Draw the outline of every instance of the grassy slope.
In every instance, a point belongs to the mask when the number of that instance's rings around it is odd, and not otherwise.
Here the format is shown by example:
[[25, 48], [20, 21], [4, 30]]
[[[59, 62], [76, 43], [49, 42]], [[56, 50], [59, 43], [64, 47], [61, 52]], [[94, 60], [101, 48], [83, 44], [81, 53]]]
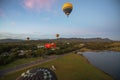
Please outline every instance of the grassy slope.
[[[54, 72], [57, 74], [58, 80], [112, 80], [112, 78], [103, 72], [97, 69], [93, 66], [87, 63], [86, 59], [83, 57], [76, 54], [69, 54], [65, 56], [52, 61], [47, 62], [40, 65], [34, 67], [46, 67], [50, 68], [52, 64], [53, 65], [55, 66], [57, 70]], [[18, 77], [23, 71], [25, 71], [27, 70], [22, 70], [22, 71], [18, 71], [18, 72], [7, 75], [6, 76], [1, 78], [0, 80], [15, 80], [17, 76]]]

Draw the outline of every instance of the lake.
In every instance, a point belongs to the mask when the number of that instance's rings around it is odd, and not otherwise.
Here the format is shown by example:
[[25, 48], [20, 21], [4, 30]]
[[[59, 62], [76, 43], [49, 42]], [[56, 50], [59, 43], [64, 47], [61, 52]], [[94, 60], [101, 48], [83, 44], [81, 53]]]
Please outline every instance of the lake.
[[120, 52], [106, 51], [102, 52], [83, 52], [82, 54], [88, 59], [90, 63], [98, 68], [112, 76], [115, 80], [120, 80]]

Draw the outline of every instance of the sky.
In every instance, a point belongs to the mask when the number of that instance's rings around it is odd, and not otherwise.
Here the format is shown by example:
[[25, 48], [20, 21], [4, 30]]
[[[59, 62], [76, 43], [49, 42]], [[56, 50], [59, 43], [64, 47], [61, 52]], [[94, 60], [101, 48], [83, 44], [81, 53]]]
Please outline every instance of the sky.
[[[30, 37], [30, 39], [52, 39], [56, 38], [55, 34], [60, 34], [60, 38], [97, 38], [95, 37], [108, 38], [114, 40], [120, 40], [120, 1], [118, 0], [0, 0], [0, 39], [12, 38], [13, 39], [26, 39], [26, 37]], [[62, 10], [62, 7], [64, 3], [69, 2], [73, 4], [73, 9], [69, 17], [66, 16]]]

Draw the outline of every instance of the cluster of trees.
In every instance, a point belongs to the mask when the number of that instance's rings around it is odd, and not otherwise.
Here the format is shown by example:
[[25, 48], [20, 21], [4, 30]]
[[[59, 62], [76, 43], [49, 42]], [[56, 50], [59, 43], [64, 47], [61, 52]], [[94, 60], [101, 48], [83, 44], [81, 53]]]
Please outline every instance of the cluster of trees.
[[97, 42], [83, 42], [84, 44], [83, 48], [89, 49], [92, 50], [96, 50], [101, 51], [106, 50], [119, 51], [120, 51], [120, 42], [115, 41], [117, 42], [99, 42], [95, 41]]
[[105, 50], [109, 48], [108, 44], [109, 46], [109, 43], [103, 42], [88, 42], [84, 44], [86, 45], [84, 47], [88, 49], [95, 50]]
[[[64, 42], [62, 43], [56, 43], [57, 45], [58, 46], [54, 49], [47, 49], [43, 47], [41, 48], [37, 48], [37, 44], [22, 44], [18, 43], [0, 44], [0, 65], [4, 65], [14, 61], [15, 60], [23, 58], [40, 57], [39, 56], [45, 57], [43, 56], [56, 54], [58, 55], [66, 53], [79, 49], [79, 47], [74, 45], [77, 45], [74, 43], [70, 43], [68, 44]], [[6, 53], [8, 54], [5, 54]]]

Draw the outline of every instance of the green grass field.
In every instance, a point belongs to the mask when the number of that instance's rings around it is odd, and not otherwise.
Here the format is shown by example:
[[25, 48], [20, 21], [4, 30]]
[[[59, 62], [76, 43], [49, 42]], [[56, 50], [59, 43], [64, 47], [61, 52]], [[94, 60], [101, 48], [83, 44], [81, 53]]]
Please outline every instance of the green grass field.
[[[71, 54], [73, 53], [66, 55], [55, 60], [44, 63], [40, 65], [34, 66], [37, 67], [45, 67], [50, 68], [52, 64], [53, 65], [54, 65], [56, 69], [55, 72], [58, 78], [58, 80], [113, 80], [112, 77], [111, 77], [95, 67], [88, 63], [86, 59], [82, 56], [75, 54]], [[28, 69], [26, 69], [13, 73], [9, 74], [1, 78], [0, 79], [1, 80], [14, 80], [19, 76], [20, 76], [22, 72], [26, 71]]]

